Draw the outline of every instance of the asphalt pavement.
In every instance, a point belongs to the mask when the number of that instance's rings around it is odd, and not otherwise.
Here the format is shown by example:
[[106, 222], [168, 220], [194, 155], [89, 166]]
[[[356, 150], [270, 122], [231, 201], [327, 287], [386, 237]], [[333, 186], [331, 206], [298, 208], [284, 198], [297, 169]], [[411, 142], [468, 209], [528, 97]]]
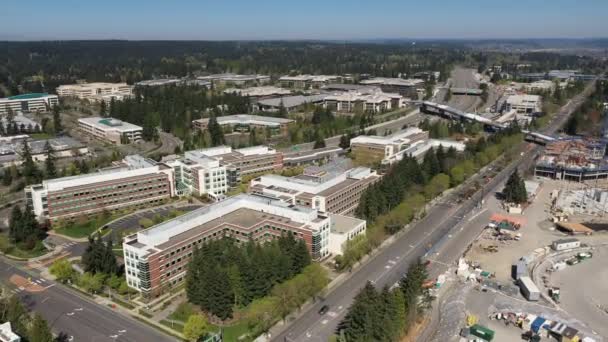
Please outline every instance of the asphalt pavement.
[[[41, 278], [39, 274], [32, 270], [25, 271], [21, 269], [23, 265], [0, 256], [0, 276], [13, 294], [17, 295], [28, 308], [41, 314], [47, 321], [55, 333], [64, 332], [73, 338], [71, 342], [92, 342], [121, 341], [128, 342], [155, 341], [155, 342], [176, 341], [173, 337], [168, 336], [130, 317], [117, 313], [108, 307], [97, 304], [87, 297], [52, 281]], [[31, 284], [37, 284], [44, 289], [40, 291], [30, 291], [22, 286], [18, 286], [7, 280], [16, 275], [31, 280]]]

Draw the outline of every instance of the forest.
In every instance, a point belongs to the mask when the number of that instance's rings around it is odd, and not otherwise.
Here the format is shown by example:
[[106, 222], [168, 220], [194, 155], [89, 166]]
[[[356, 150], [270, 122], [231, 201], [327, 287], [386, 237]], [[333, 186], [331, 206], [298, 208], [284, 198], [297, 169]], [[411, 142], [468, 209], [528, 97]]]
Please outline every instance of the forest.
[[419, 71], [436, 70], [446, 74], [452, 64], [463, 62], [468, 49], [456, 43], [437, 44], [433, 42], [421, 42], [415, 45], [404, 42], [385, 43], [329, 42], [312, 41], [296, 42], [281, 41], [221, 42], [195, 41], [112, 41], [55, 41], [33, 42], [0, 42], [0, 97], [29, 92], [53, 92], [58, 85], [73, 83], [78, 80], [134, 83], [141, 80], [167, 76], [178, 77], [227, 72], [264, 74], [276, 77], [285, 74], [307, 73], [312, 74], [369, 74], [377, 76], [396, 77], [400, 74], [411, 74]]
[[275, 285], [282, 283], [301, 273], [311, 262], [308, 250], [303, 240], [297, 240], [290, 233], [264, 244], [260, 244], [250, 241], [241, 246], [231, 239], [227, 238], [208, 242], [195, 252], [189, 264], [186, 280], [186, 291], [189, 302], [199, 306], [204, 311], [222, 320], [233, 318], [234, 309], [247, 306], [253, 301], [268, 295]]

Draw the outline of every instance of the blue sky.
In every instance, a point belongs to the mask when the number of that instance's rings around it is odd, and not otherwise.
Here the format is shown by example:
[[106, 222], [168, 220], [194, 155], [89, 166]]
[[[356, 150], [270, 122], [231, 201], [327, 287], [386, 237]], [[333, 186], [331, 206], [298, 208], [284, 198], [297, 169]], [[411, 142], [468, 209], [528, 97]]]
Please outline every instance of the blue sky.
[[5, 0], [0, 15], [0, 39], [20, 40], [43, 39], [156, 39], [205, 40], [258, 39], [357, 39], [380, 38], [453, 38], [604, 37], [608, 36], [608, 0], [419, 0], [415, 1], [403, 0], [221, 0], [106, 0], [100, 1], [78, 0]]

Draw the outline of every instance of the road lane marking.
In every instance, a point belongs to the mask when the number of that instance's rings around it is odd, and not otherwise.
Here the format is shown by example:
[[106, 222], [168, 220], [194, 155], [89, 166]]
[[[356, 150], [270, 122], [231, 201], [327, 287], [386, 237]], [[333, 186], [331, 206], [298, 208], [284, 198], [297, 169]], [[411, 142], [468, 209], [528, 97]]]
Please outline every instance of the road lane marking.
[[43, 303], [44, 303], [50, 299], [50, 297], [47, 297], [40, 302]]

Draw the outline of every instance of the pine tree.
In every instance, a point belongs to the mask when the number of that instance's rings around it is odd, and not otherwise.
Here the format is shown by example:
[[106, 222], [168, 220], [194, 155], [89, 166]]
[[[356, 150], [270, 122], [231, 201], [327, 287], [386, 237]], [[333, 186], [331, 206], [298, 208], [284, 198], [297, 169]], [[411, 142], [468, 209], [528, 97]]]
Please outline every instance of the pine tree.
[[527, 202], [527, 193], [524, 180], [520, 176], [516, 169], [510, 176], [506, 183], [502, 193], [506, 202], [510, 203], [521, 204]]
[[216, 117], [212, 115], [209, 120], [208, 127], [209, 132], [211, 136], [211, 140], [212, 146], [217, 146], [222, 145], [226, 142], [224, 137], [222, 128], [217, 121]]
[[9, 236], [13, 242], [17, 242], [21, 241], [23, 234], [23, 229], [22, 222], [23, 214], [20, 207], [16, 204], [12, 209], [10, 218], [9, 223]]
[[100, 103], [100, 115], [101, 117], [105, 117], [107, 113], [106, 114], [107, 109], [106, 106], [106, 102], [102, 99]]
[[46, 321], [40, 314], [36, 313], [30, 327], [28, 335], [30, 342], [53, 342], [53, 336], [49, 327]]
[[24, 139], [22, 146], [22, 154], [21, 156], [23, 160], [23, 174], [28, 184], [36, 183], [40, 181], [40, 172], [32, 158], [30, 147], [28, 143]]
[[343, 134], [340, 138], [339, 147], [343, 148], [344, 149], [348, 149], [350, 146], [350, 141], [349, 137], [345, 134]]
[[54, 151], [50, 144], [48, 140], [47, 140], [45, 144], [45, 154], [46, 152], [45, 169], [47, 178], [53, 178], [57, 177], [57, 171], [55, 163], [55, 156]]
[[317, 149], [326, 147], [325, 140], [319, 135], [315, 141], [314, 144], [313, 149]]
[[63, 130], [63, 128], [61, 120], [60, 110], [58, 106], [56, 105], [54, 106], [53, 107], [53, 125], [55, 133], [61, 133]]

